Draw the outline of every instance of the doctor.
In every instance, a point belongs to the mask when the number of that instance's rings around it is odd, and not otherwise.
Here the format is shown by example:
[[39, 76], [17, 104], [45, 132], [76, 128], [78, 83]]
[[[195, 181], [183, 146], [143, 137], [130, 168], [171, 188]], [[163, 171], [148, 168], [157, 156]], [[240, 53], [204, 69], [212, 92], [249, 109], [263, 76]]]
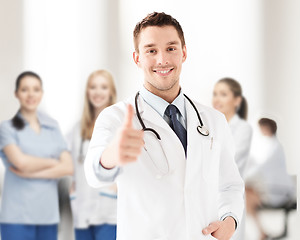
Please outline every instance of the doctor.
[[[229, 240], [239, 225], [244, 206], [243, 196], [244, 185], [234, 161], [234, 152], [233, 141], [225, 117], [216, 111], [195, 102], [191, 102], [186, 98], [181, 90], [179, 82], [182, 64], [186, 60], [187, 54], [183, 32], [179, 23], [169, 15], [155, 12], [149, 15], [136, 25], [134, 32], [135, 51], [133, 55], [135, 63], [144, 73], [144, 86], [137, 95], [103, 110], [96, 121], [93, 134], [85, 161], [85, 172], [89, 184], [95, 187], [104, 186], [107, 182], [116, 181], [118, 186], [118, 205], [117, 240], [154, 239], [190, 240], [199, 239], [210, 239]], [[199, 111], [200, 118], [196, 117]]]

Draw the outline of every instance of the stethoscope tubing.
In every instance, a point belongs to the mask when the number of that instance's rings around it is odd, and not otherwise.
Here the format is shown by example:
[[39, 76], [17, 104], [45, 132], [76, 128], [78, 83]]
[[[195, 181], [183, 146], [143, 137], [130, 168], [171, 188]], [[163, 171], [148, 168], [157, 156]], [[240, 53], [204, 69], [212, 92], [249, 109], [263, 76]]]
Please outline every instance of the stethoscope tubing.
[[[183, 94], [186, 99], [187, 99], [194, 109], [196, 113], [200, 124], [197, 128], [197, 130], [200, 134], [204, 136], [208, 136], [209, 135], [209, 131], [204, 127], [202, 120], [198, 111], [195, 105], [191, 99], [185, 94]], [[138, 105], [138, 101], [139, 93], [138, 91], [135, 97], [135, 104], [136, 114], [141, 125], [143, 131], [150, 131], [156, 135], [157, 139], [161, 140], [161, 138], [160, 136], [154, 129], [150, 128], [146, 128], [146, 127], [140, 115]]]

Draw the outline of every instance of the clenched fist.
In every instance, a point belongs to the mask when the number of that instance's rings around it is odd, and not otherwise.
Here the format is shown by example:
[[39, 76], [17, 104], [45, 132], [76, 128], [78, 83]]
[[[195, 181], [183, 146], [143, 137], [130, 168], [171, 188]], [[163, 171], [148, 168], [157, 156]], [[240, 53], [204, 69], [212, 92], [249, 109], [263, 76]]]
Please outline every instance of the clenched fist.
[[104, 151], [100, 160], [101, 165], [106, 168], [112, 168], [116, 166], [122, 166], [128, 163], [136, 161], [141, 153], [144, 143], [143, 137], [144, 133], [143, 131], [134, 129], [132, 126], [132, 122], [134, 114], [133, 106], [129, 104], [127, 106], [127, 111], [124, 122], [122, 126], [118, 131], [114, 139]]

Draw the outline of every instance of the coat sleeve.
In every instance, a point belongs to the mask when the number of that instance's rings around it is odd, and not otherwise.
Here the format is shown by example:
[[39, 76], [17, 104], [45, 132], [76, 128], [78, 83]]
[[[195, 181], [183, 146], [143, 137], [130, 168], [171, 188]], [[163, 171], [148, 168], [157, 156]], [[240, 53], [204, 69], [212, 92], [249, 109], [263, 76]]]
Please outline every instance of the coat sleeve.
[[239, 173], [239, 171], [234, 159], [235, 151], [233, 139], [228, 125], [224, 116], [221, 123], [222, 128], [221, 147], [219, 177], [219, 217], [222, 221], [226, 216], [231, 216], [235, 219], [238, 226], [243, 214], [244, 206], [244, 183]]
[[100, 113], [96, 121], [93, 132], [91, 140], [89, 144], [88, 151], [85, 158], [84, 164], [84, 168], [87, 181], [89, 185], [95, 188], [102, 187], [109, 185], [113, 182], [119, 173], [121, 168], [118, 167], [108, 170], [102, 167], [99, 162], [102, 154], [106, 147], [112, 140], [115, 135], [117, 130], [121, 125], [121, 120], [124, 115], [124, 113], [114, 106], [105, 109]]

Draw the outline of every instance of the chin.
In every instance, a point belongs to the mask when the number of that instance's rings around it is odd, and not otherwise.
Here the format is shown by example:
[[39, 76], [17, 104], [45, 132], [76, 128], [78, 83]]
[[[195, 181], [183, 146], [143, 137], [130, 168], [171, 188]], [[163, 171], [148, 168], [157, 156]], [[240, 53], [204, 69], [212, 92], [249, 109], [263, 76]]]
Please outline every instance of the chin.
[[22, 108], [29, 112], [31, 112], [36, 111], [38, 106], [25, 106]]
[[96, 103], [94, 104], [95, 103], [92, 104], [94, 108], [103, 108], [108, 105], [105, 103]]
[[156, 86], [154, 87], [161, 91], [167, 91], [173, 88], [174, 88], [174, 87], [176, 84], [176, 82], [170, 82], [172, 83], [161, 85], [158, 84], [153, 86]]

